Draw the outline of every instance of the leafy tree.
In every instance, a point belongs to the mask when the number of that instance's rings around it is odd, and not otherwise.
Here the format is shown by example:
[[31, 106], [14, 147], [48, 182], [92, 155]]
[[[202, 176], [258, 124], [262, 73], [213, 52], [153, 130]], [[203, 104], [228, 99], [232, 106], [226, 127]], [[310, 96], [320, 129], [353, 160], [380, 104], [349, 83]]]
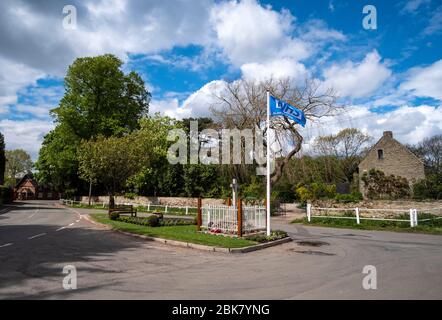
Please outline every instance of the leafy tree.
[[16, 178], [20, 178], [26, 174], [31, 172], [33, 167], [33, 163], [29, 154], [25, 151], [21, 149], [17, 149], [13, 150], [6, 150], [6, 170], [7, 184], [11, 186], [15, 185]]
[[122, 190], [126, 180], [140, 170], [146, 157], [146, 152], [136, 140], [132, 134], [124, 137], [107, 137], [99, 136], [96, 140], [84, 141], [80, 146], [78, 152], [80, 166], [79, 167], [80, 177], [88, 181], [100, 181], [105, 187], [109, 196], [109, 208], [114, 207], [114, 195]]
[[121, 136], [139, 128], [139, 120], [147, 113], [150, 99], [150, 94], [146, 89], [140, 76], [134, 72], [125, 75], [121, 69], [123, 62], [113, 55], [108, 54], [100, 56], [81, 58], [76, 59], [69, 68], [65, 80], [65, 93], [58, 107], [51, 111], [57, 125], [55, 129], [45, 136], [36, 166], [38, 172], [37, 176], [39, 181], [52, 184], [61, 191], [69, 190], [73, 193], [84, 190], [86, 184], [79, 179], [78, 172], [79, 163], [77, 149], [82, 140], [89, 140], [101, 135], [105, 137], [114, 136]]
[[4, 137], [2, 133], [0, 131], [0, 185], [4, 185], [5, 173], [6, 158], [5, 153], [5, 146]]
[[58, 107], [51, 111], [55, 118], [57, 123], [67, 124], [78, 138], [87, 140], [98, 135], [108, 136], [119, 135], [130, 132], [138, 128], [138, 120], [148, 112], [150, 94], [146, 89], [140, 76], [135, 71], [125, 75], [121, 69], [123, 62], [113, 55], [108, 54], [100, 56], [81, 58], [76, 59], [70, 67], [64, 80], [65, 86], [65, 93]]
[[49, 132], [45, 137], [39, 152], [39, 157], [36, 166], [37, 172], [36, 177], [40, 184], [52, 185], [58, 191], [73, 195], [77, 189], [81, 189], [83, 183], [79, 179], [78, 174], [77, 147], [79, 143], [78, 138], [74, 135], [69, 127], [63, 124], [59, 124], [56, 128]]
[[167, 133], [169, 129], [173, 128], [175, 123], [172, 119], [155, 115], [155, 117], [143, 118], [140, 122], [140, 129], [130, 134], [119, 137], [109, 137], [99, 136], [96, 140], [83, 141], [78, 150], [79, 165], [80, 176], [87, 181], [100, 181], [105, 187], [109, 196], [109, 205], [113, 208], [114, 202], [114, 195], [118, 193], [122, 193], [128, 180], [143, 170], [145, 170], [162, 159], [166, 159], [168, 145], [171, 143], [167, 139]]

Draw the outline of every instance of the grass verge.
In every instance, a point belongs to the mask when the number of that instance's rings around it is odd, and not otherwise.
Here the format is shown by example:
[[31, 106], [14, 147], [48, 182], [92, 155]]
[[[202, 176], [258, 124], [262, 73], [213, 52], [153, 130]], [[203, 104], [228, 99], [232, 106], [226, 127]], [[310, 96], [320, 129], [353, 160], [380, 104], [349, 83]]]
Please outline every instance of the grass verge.
[[197, 232], [197, 228], [195, 225], [154, 227], [142, 226], [124, 222], [110, 220], [106, 214], [99, 214], [91, 214], [90, 216], [97, 222], [109, 225], [115, 229], [137, 234], [166, 239], [175, 240], [204, 245], [228, 248], [241, 248], [257, 244], [257, 242], [248, 240], [224, 236], [206, 234]]
[[[359, 225], [354, 219], [319, 218], [317, 217], [313, 217], [311, 222], [307, 222], [307, 218], [297, 219], [291, 222], [294, 223], [301, 223], [307, 225], [327, 227], [356, 229], [365, 230], [375, 230], [401, 232], [419, 233], [436, 234], [442, 234], [442, 219], [434, 219], [438, 216], [423, 213], [418, 216], [418, 226], [411, 228], [409, 222], [389, 221], [367, 220], [361, 220]], [[402, 216], [397, 219], [408, 219], [408, 216]], [[429, 221], [419, 221], [421, 219], [433, 219]]]

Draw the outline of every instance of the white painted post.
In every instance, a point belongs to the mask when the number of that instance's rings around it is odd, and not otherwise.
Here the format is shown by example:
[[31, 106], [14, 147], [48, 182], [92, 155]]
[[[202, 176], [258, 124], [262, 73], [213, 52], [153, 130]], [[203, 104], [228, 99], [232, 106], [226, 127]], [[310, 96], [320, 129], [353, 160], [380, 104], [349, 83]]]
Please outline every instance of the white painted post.
[[186, 206], [186, 213], [184, 214], [188, 215], [188, 206]]
[[414, 226], [417, 226], [418, 224], [418, 222], [417, 209], [414, 209]]
[[414, 227], [414, 221], [413, 214], [414, 216], [413, 209], [411, 209], [409, 210], [410, 222], [410, 226], [413, 227]]
[[148, 210], [146, 211], [150, 212], [150, 201], [148, 204]]
[[356, 220], [357, 224], [361, 224], [360, 223], [359, 208], [357, 206], [355, 209], [356, 216]]
[[165, 209], [165, 213], [167, 213], [168, 205], [166, 203]]
[[307, 216], [308, 222], [311, 222], [311, 204], [308, 203], [307, 206]]

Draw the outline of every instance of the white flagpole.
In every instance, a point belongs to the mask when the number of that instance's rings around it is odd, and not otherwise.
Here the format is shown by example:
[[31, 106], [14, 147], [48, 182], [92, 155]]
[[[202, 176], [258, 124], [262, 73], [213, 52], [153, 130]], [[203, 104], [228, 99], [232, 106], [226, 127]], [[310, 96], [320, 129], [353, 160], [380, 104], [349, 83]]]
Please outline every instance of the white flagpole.
[[266, 165], [267, 173], [267, 184], [266, 193], [267, 199], [266, 203], [267, 223], [267, 236], [270, 236], [270, 197], [271, 193], [270, 176], [270, 137], [269, 139], [270, 133], [270, 94], [271, 93], [267, 92], [267, 121], [266, 123], [267, 127], [267, 131], [266, 135], [267, 139], [267, 167]]

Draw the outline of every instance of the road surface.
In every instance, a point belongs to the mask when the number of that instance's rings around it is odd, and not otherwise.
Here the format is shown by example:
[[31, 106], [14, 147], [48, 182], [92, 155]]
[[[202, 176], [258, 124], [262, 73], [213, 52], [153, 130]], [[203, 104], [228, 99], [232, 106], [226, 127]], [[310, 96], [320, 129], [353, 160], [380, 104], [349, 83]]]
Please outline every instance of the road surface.
[[[138, 239], [101, 228], [89, 222], [82, 216], [87, 210], [77, 210], [61, 207], [55, 202], [43, 201], [31, 201], [13, 205], [0, 212], [0, 299], [274, 299], [442, 299], [442, 236], [415, 234], [308, 227], [275, 222], [274, 227], [286, 230], [295, 241], [276, 247], [245, 254], [222, 254], [169, 246], [159, 243]], [[63, 288], [63, 268], [68, 265], [75, 266], [77, 273], [77, 290], [67, 290]], [[377, 273], [377, 289], [365, 290], [361, 284], [365, 276], [362, 272], [365, 265], [375, 266]], [[301, 241], [307, 241], [306, 245], [302, 245]]]

